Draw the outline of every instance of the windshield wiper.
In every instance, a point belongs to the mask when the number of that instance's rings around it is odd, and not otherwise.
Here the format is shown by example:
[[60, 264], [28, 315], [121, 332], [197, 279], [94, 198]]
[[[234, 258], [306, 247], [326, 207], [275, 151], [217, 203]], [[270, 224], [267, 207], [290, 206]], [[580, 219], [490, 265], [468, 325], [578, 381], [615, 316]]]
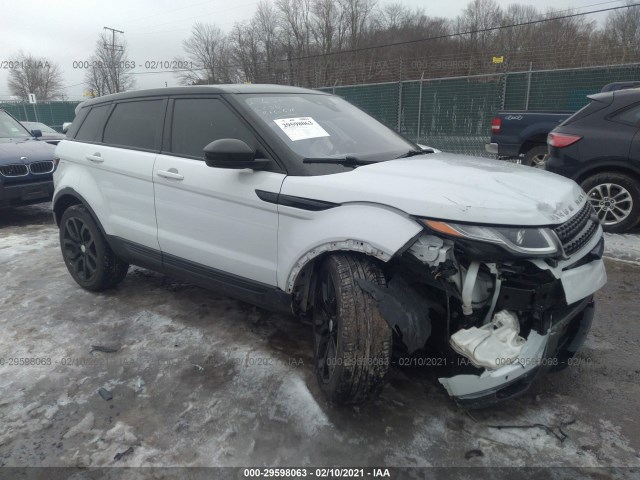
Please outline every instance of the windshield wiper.
[[434, 153], [434, 150], [429, 148], [430, 149], [410, 150], [403, 154], [397, 157], [396, 158], [396, 159], [407, 158], [419, 155], [425, 154]]
[[377, 161], [373, 161], [363, 160], [353, 156], [343, 156], [345, 157], [333, 158], [329, 157], [309, 158], [304, 158], [301, 162], [308, 164], [338, 164], [347, 166], [356, 168], [355, 167], [363, 165], [368, 165], [373, 163], [377, 163]]

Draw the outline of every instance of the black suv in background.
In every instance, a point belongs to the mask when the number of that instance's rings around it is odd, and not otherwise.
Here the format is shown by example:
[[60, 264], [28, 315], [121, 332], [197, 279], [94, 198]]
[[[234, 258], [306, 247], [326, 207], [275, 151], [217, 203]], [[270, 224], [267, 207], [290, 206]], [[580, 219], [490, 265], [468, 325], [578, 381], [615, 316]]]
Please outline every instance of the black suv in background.
[[53, 183], [52, 174], [55, 168], [54, 159], [55, 146], [37, 139], [32, 135], [40, 132], [30, 132], [19, 122], [6, 111], [0, 110], [0, 208], [10, 207], [45, 202], [51, 200], [53, 193]]
[[552, 130], [548, 136], [549, 156], [544, 164], [547, 170], [570, 178], [579, 183], [588, 195], [605, 230], [611, 232], [625, 232], [637, 225], [640, 220], [640, 88], [595, 94], [588, 97], [591, 102]]

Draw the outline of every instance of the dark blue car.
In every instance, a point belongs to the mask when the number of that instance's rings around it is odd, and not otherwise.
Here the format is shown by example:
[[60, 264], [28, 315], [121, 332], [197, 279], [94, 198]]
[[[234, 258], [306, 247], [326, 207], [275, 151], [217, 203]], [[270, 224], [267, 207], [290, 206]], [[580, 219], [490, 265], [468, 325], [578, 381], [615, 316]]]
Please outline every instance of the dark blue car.
[[54, 156], [54, 146], [38, 139], [19, 122], [6, 111], [0, 110], [0, 208], [4, 208], [50, 201], [53, 193], [53, 183], [52, 174], [55, 169]]

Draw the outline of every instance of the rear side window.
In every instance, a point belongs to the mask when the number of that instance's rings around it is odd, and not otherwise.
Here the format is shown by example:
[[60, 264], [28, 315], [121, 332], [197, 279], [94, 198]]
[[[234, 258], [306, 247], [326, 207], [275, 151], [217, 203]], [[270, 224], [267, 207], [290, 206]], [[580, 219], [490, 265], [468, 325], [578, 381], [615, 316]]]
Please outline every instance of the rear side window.
[[128, 102], [117, 104], [109, 119], [105, 128], [103, 142], [110, 145], [128, 147], [139, 149], [155, 150], [160, 144], [164, 114], [164, 100], [152, 100]]
[[87, 115], [74, 138], [79, 141], [94, 142], [98, 142], [101, 140], [102, 130], [104, 125], [104, 121], [110, 105], [103, 105], [101, 106], [93, 107]]
[[242, 140], [253, 148], [258, 148], [257, 142], [253, 134], [231, 110], [221, 100], [210, 99], [176, 99], [174, 103], [173, 116], [171, 131], [171, 152], [178, 155], [191, 157], [204, 158], [203, 150], [205, 146], [216, 140], [224, 138], [233, 138]]
[[611, 117], [612, 120], [636, 126], [640, 126], [640, 104], [636, 104], [634, 107], [628, 108], [623, 111], [618, 113]]

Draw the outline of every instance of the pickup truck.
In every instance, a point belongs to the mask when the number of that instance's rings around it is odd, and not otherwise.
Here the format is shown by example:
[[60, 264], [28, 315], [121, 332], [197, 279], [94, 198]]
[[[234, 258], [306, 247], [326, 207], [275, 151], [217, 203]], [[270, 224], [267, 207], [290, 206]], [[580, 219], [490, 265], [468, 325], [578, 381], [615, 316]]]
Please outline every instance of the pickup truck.
[[[497, 116], [492, 119], [490, 143], [485, 144], [485, 149], [488, 153], [496, 155], [501, 158], [519, 158], [522, 164], [537, 167], [541, 167], [548, 152], [547, 143], [547, 134], [557, 126], [572, 115], [575, 111], [520, 111], [511, 110], [498, 112]], [[640, 81], [628, 81], [606, 84], [600, 92], [606, 92], [640, 87]]]

